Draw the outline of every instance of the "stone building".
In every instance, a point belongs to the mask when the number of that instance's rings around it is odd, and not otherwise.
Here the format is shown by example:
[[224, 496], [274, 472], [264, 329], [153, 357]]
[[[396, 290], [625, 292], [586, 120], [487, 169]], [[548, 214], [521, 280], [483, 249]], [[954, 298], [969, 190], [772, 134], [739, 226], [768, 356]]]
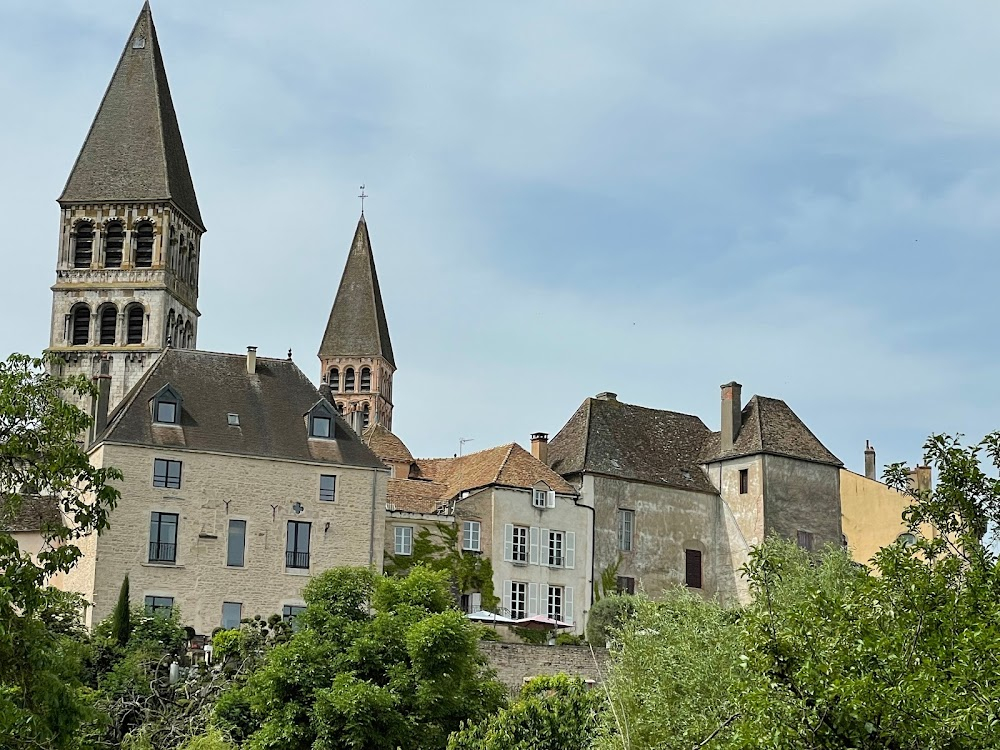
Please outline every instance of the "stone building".
[[195, 347], [198, 327], [198, 281], [202, 235], [205, 230], [188, 165], [148, 2], [141, 10], [92, 125], [59, 199], [60, 227], [48, 352], [58, 355], [62, 374], [93, 376], [102, 358], [111, 364], [111, 407], [122, 399], [165, 346]]
[[123, 470], [122, 496], [107, 533], [82, 539], [83, 560], [56, 585], [82, 593], [91, 603], [87, 622], [97, 622], [112, 612], [123, 578], [128, 574], [133, 598], [155, 612], [179, 606], [183, 623], [202, 633], [237, 623], [241, 617], [279, 613], [291, 618], [303, 604], [302, 588], [310, 576], [335, 565], [382, 566], [387, 470], [291, 360], [258, 358], [252, 348], [245, 356], [169, 348], [162, 352], [117, 409], [105, 420], [102, 413], [110, 391], [108, 378], [101, 379], [97, 425], [107, 423], [88, 450], [95, 466], [113, 466]]

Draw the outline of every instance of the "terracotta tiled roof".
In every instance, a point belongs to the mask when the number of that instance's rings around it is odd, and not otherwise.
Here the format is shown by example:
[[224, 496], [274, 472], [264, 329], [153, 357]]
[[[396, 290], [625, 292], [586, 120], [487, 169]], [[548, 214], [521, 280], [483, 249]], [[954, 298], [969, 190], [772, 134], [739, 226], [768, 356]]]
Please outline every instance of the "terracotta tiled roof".
[[387, 504], [394, 506], [396, 510], [420, 513], [434, 513], [438, 507], [445, 503], [450, 499], [447, 486], [436, 482], [420, 480], [391, 478], [388, 483]]
[[413, 456], [400, 438], [379, 423], [376, 423], [363, 432], [363, 442], [383, 461], [404, 462], [413, 462]]
[[39, 531], [44, 524], [61, 524], [61, 517], [58, 499], [51, 496], [23, 495], [16, 515], [11, 519], [7, 520], [4, 506], [8, 501], [4, 498], [0, 498], [0, 523], [5, 524], [7, 531], [18, 532]]

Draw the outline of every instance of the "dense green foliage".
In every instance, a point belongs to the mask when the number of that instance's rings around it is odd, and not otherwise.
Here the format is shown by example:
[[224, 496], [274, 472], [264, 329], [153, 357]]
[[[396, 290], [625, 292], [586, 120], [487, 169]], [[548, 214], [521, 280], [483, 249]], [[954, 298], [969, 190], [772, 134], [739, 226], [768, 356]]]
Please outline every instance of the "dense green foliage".
[[634, 613], [637, 599], [631, 595], [613, 594], [603, 597], [594, 604], [589, 613], [586, 624], [586, 632], [587, 640], [594, 646], [606, 647], [609, 636], [618, 630]]

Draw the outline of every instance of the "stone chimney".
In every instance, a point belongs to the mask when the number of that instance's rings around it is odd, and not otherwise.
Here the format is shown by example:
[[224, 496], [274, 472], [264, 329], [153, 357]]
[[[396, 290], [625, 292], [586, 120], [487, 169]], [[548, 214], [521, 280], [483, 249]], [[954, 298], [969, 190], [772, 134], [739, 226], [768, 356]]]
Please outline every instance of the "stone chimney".
[[876, 469], [876, 455], [873, 447], [866, 439], [866, 447], [864, 452], [865, 470], [865, 477], [871, 480], [877, 480]]
[[94, 398], [92, 412], [93, 422], [90, 442], [93, 443], [105, 429], [107, 425], [110, 399], [111, 381], [110, 367], [111, 363], [106, 354], [101, 357], [99, 374], [94, 377], [98, 392]]
[[543, 432], [536, 432], [531, 435], [531, 454], [542, 463], [548, 465], [547, 459], [548, 457], [548, 434]]
[[602, 392], [597, 394], [595, 398], [598, 400], [607, 401], [618, 402], [617, 394], [612, 392]]
[[909, 475], [910, 487], [922, 495], [931, 491], [931, 467], [924, 465], [919, 465], [910, 471]]
[[253, 346], [247, 346], [247, 355], [246, 366], [248, 374], [253, 375], [256, 373], [256, 364], [257, 354], [256, 356], [257, 347]]
[[741, 414], [742, 410], [741, 395], [741, 385], [734, 380], [721, 386], [721, 449], [723, 453], [733, 450], [735, 441], [738, 436], [741, 426]]

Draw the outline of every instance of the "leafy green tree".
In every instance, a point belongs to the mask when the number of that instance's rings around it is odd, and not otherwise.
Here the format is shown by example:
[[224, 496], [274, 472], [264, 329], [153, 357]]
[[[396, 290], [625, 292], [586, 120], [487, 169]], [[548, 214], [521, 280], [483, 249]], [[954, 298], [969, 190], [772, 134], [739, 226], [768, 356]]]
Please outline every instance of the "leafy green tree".
[[[65, 379], [45, 374], [43, 361], [15, 354], [0, 363], [0, 746], [7, 748], [64, 748], [75, 743], [77, 730], [88, 714], [79, 692], [80, 656], [73, 640], [53, 626], [53, 610], [65, 611], [65, 599], [44, 584], [52, 575], [68, 572], [82, 555], [76, 540], [107, 528], [108, 515], [120, 495], [111, 482], [122, 477], [116, 469], [93, 467], [77, 441], [91, 426], [91, 417], [62, 399], [65, 393], [80, 397], [93, 394], [93, 386], [82, 378]], [[43, 549], [36, 557], [22, 551], [9, 529], [26, 498], [40, 495], [50, 500], [61, 510], [61, 520], [43, 524]]]
[[603, 597], [593, 605], [587, 619], [586, 630], [587, 640], [594, 646], [606, 646], [609, 636], [618, 631], [635, 613], [637, 599], [631, 595], [616, 594]]
[[335, 568], [324, 572], [305, 585], [306, 608], [297, 618], [298, 631], [267, 654], [262, 667], [243, 684], [223, 693], [215, 710], [217, 728], [243, 748], [277, 750], [361, 748], [379, 750], [444, 748], [448, 735], [464, 721], [481, 719], [503, 705], [504, 688], [492, 678], [477, 647], [477, 630], [453, 605], [446, 573], [417, 566], [405, 577], [380, 577], [365, 568]]
[[131, 632], [129, 593], [129, 578], [127, 574], [123, 580], [115, 610], [112, 615], [112, 632], [114, 640], [118, 645], [123, 647], [127, 645]]
[[563, 675], [535, 677], [523, 687], [519, 696], [511, 705], [477, 724], [471, 724], [452, 734], [448, 743], [448, 750], [580, 750], [590, 747], [605, 702], [603, 694], [597, 689], [588, 688], [582, 679]]

